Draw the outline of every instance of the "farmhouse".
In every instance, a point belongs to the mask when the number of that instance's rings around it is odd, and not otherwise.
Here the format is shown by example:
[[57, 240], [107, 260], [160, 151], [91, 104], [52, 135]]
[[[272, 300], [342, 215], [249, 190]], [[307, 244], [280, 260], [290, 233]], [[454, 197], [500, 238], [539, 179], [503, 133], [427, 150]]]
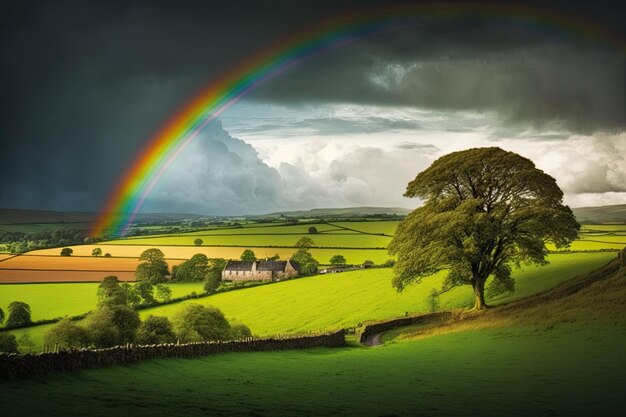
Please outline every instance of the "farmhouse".
[[299, 264], [293, 260], [281, 261], [262, 260], [252, 261], [238, 261], [230, 260], [227, 264], [222, 272], [222, 280], [229, 281], [276, 281], [293, 277], [299, 274], [301, 270]]

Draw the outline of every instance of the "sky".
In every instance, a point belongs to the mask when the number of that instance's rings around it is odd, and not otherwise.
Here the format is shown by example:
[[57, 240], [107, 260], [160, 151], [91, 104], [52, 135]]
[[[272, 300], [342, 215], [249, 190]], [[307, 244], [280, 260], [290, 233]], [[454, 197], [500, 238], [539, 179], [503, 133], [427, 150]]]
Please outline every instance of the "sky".
[[[613, 42], [562, 31], [555, 27], [476, 16], [433, 18], [415, 16], [387, 31], [371, 34], [311, 57], [255, 90], [209, 125], [175, 161], [146, 200], [142, 211], [232, 215], [327, 207], [370, 206], [416, 207], [420, 202], [402, 196], [408, 182], [443, 154], [473, 147], [496, 146], [522, 154], [556, 179], [571, 207], [626, 203], [626, 68], [623, 15], [608, 2], [522, 2], [609, 32]], [[303, 28], [344, 13], [366, 10], [380, 3], [369, 1], [67, 1], [24, 1], [7, 4], [2, 12], [1, 67], [0, 208], [99, 212], [123, 174], [161, 125], [207, 83], [261, 49]]]

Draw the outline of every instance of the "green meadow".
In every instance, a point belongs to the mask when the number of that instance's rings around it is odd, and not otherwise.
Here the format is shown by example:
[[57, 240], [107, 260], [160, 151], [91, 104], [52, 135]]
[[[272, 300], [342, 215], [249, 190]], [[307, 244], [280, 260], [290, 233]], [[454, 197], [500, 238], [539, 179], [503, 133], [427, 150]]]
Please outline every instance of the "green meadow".
[[[14, 301], [23, 301], [30, 305], [33, 321], [68, 316], [80, 315], [89, 311], [97, 305], [97, 291], [98, 283], [51, 283], [49, 284], [0, 284], [0, 307], [7, 313], [7, 306]], [[180, 297], [194, 292], [203, 293], [203, 283], [174, 283], [166, 284], [172, 291], [172, 298]]]
[[[364, 321], [403, 316], [407, 312], [427, 311], [428, 307], [428, 295], [432, 288], [439, 288], [443, 279], [443, 273], [428, 279], [422, 283], [410, 287], [398, 294], [391, 286], [392, 269], [384, 268], [331, 274], [280, 282], [259, 287], [218, 294], [204, 298], [142, 310], [141, 315], [145, 318], [148, 314], [171, 316], [185, 304], [190, 302], [213, 305], [221, 309], [229, 320], [237, 320], [249, 326], [255, 335], [270, 335], [352, 327]], [[498, 297], [491, 302], [496, 304], [532, 294], [552, 287], [562, 282], [597, 268], [615, 257], [614, 253], [550, 254], [548, 265], [525, 267], [514, 272], [518, 288], [513, 294]], [[441, 308], [466, 307], [472, 303], [473, 297], [470, 287], [460, 287], [441, 295]], [[38, 350], [43, 346], [43, 336], [52, 325], [43, 325], [30, 328], [12, 331], [18, 338], [26, 331]]]
[[[552, 328], [525, 326], [456, 333], [417, 340], [400, 342], [374, 348], [321, 348], [308, 350], [226, 354], [205, 358], [155, 360], [125, 367], [116, 367], [47, 376], [39, 380], [23, 382], [0, 382], [0, 400], [7, 415], [90, 416], [130, 415], [137, 416], [173, 415], [254, 416], [469, 416], [616, 416], [626, 408], [626, 401], [619, 388], [626, 383], [624, 347], [626, 343], [626, 328], [623, 322], [613, 326], [591, 326], [566, 324]], [[32, 401], [36, 397], [46, 401]]]
[[109, 241], [104, 244], [132, 245], [130, 244], [160, 246], [185, 245], [193, 246], [195, 239], [199, 238], [203, 240], [203, 245], [212, 246], [231, 246], [254, 247], [270, 246], [279, 247], [294, 247], [297, 241], [303, 237], [310, 237], [316, 247], [346, 247], [369, 248], [386, 248], [391, 240], [391, 237], [357, 233], [349, 234], [318, 234], [314, 235], [306, 234], [278, 234], [274, 235], [252, 234], [232, 234], [220, 235], [198, 234], [190, 236], [186, 235], [163, 237], [140, 238]]

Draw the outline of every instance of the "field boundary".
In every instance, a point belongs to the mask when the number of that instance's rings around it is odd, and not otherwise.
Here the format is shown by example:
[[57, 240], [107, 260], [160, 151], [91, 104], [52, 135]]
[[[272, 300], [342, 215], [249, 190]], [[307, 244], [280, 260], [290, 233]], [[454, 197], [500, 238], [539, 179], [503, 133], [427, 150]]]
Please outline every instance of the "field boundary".
[[147, 360], [170, 358], [191, 358], [225, 353], [304, 349], [319, 347], [342, 347], [346, 345], [344, 330], [340, 331], [278, 338], [249, 338], [244, 340], [230, 341], [217, 341], [180, 344], [138, 345], [119, 346], [103, 349], [86, 349], [68, 350], [51, 353], [28, 354], [24, 355], [16, 354], [0, 354], [0, 378], [9, 380], [20, 379], [33, 379], [51, 373], [73, 371], [119, 365], [128, 365]]

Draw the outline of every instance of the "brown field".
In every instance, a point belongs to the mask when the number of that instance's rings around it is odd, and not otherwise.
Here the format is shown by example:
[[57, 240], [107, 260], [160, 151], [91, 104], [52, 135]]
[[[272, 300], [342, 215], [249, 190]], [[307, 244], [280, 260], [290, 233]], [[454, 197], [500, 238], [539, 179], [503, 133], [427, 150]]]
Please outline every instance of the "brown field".
[[0, 261], [2, 261], [3, 260], [11, 257], [15, 255], [8, 253], [0, 253]]
[[[97, 282], [107, 275], [115, 275], [124, 280], [134, 280], [134, 273], [139, 259], [133, 258], [74, 257], [48, 256], [21, 255], [0, 263], [0, 283], [53, 282]], [[180, 264], [184, 260], [176, 259], [168, 259], [169, 267]]]
[[42, 283], [65, 282], [98, 282], [108, 275], [115, 275], [122, 281], [134, 281], [134, 272], [130, 271], [115, 272], [105, 271], [61, 271], [39, 270], [0, 270], [0, 283], [4, 284], [13, 283]]

